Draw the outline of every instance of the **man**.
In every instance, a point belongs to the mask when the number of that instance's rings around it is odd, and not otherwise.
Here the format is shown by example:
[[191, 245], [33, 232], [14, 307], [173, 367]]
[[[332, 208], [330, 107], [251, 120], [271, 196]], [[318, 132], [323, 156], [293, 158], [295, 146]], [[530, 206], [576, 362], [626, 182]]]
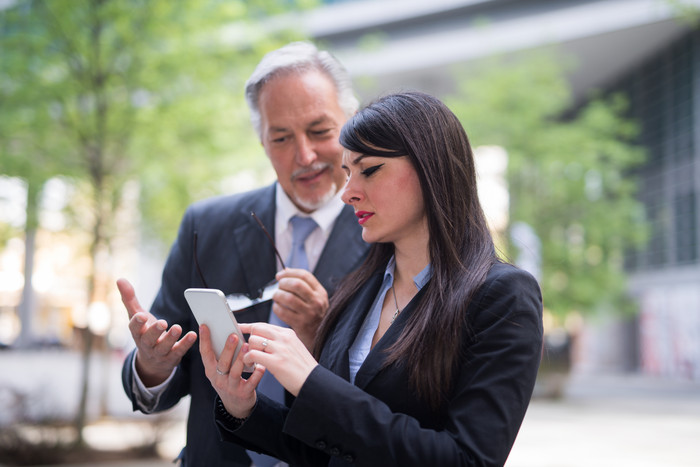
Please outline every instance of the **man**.
[[[340, 279], [359, 265], [367, 250], [352, 209], [342, 204], [339, 192], [346, 180], [341, 165], [342, 150], [338, 138], [341, 127], [358, 108], [347, 73], [333, 57], [307, 43], [292, 43], [265, 56], [246, 84], [246, 96], [254, 126], [277, 175], [276, 184], [243, 194], [215, 198], [192, 204], [185, 214], [164, 269], [161, 288], [149, 313], [140, 308], [130, 283], [122, 279], [117, 283], [130, 317], [129, 327], [137, 347], [126, 359], [123, 369], [124, 387], [136, 410], [150, 413], [169, 409], [185, 396], [191, 396], [187, 433], [187, 445], [180, 456], [184, 466], [251, 465], [251, 458], [242, 447], [219, 441], [213, 419], [215, 392], [206, 377], [197, 346], [193, 346], [198, 326], [184, 298], [183, 291], [191, 287], [219, 288], [226, 295], [243, 293], [256, 297], [259, 290], [275, 278], [280, 282], [271, 307], [269, 302], [235, 313], [239, 322], [267, 321], [277, 323], [279, 319], [293, 328], [307, 346], [311, 346], [318, 326], [328, 306], [328, 297]], [[281, 258], [290, 258], [295, 228], [290, 222], [297, 215], [313, 218], [317, 225], [303, 243], [309, 270], [282, 267], [263, 231], [250, 212], [255, 213], [273, 236]], [[260, 465], [266, 462], [255, 458], [255, 463]]]

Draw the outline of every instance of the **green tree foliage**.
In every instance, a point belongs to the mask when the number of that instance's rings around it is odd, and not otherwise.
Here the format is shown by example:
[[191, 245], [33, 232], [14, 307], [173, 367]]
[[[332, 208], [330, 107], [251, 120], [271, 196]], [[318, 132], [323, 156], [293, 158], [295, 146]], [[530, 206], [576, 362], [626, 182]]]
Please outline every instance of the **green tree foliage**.
[[[541, 283], [546, 308], [556, 316], [564, 316], [571, 312], [587, 313], [605, 310], [628, 311], [631, 305], [625, 294], [625, 276], [623, 266], [623, 253], [628, 247], [642, 244], [647, 234], [642, 204], [635, 197], [636, 183], [631, 171], [644, 161], [644, 151], [633, 143], [638, 130], [634, 122], [626, 117], [627, 103], [621, 95], [593, 98], [584, 106], [573, 111], [571, 90], [565, 78], [564, 60], [553, 52], [542, 52], [515, 60], [495, 59], [482, 65], [462, 82], [458, 94], [447, 100], [466, 128], [473, 146], [500, 145], [508, 151], [509, 161], [507, 176], [510, 194], [510, 222], [524, 222], [533, 228], [541, 242]], [[510, 258], [518, 257], [517, 245], [512, 244], [507, 253]]]
[[[171, 241], [184, 208], [195, 197], [221, 192], [221, 180], [255, 161], [266, 162], [248, 121], [242, 85], [263, 53], [297, 37], [295, 32], [280, 30], [267, 36], [260, 33], [259, 20], [295, 6], [293, 2], [269, 0], [236, 1], [218, 0], [15, 0], [0, 12], [0, 173], [25, 179], [29, 190], [27, 226], [34, 229], [38, 194], [47, 179], [60, 175], [71, 181], [80, 195], [74, 206], [76, 227], [90, 233], [91, 241], [87, 247], [92, 266], [88, 286], [88, 303], [103, 300], [113, 283], [109, 268], [110, 243], [118, 228], [115, 224], [127, 181], [139, 181], [142, 221], [153, 234]], [[77, 428], [80, 434], [85, 415], [91, 332], [84, 332], [84, 374]]]
[[0, 49], [3, 53], [0, 68], [0, 172], [22, 178], [38, 188], [49, 177], [62, 174], [89, 185], [84, 189], [109, 210], [119, 200], [120, 190], [127, 178], [139, 180], [144, 221], [154, 234], [168, 241], [173, 238], [183, 207], [195, 197], [222, 191], [219, 181], [244, 167], [262, 167], [265, 162], [250, 126], [242, 92], [243, 84], [261, 54], [299, 36], [290, 31], [278, 31], [274, 37], [262, 35], [256, 21], [281, 10], [279, 1], [239, 1], [191, 0], [182, 3], [165, 0], [114, 0], [58, 1], [23, 0], [0, 12]]

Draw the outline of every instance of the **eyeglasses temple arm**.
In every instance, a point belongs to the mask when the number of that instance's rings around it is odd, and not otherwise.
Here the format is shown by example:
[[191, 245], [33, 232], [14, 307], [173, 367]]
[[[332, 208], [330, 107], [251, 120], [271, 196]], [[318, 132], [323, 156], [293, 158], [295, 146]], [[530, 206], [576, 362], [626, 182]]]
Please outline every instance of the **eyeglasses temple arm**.
[[197, 231], [194, 231], [193, 234], [193, 254], [195, 266], [205, 288], [209, 288], [201, 270], [198, 260], [197, 251], [197, 237], [198, 239]]
[[252, 216], [257, 222], [265, 234], [282, 266], [283, 270], [286, 267], [276, 247], [273, 239], [268, 231], [264, 225], [255, 213], [251, 211]]

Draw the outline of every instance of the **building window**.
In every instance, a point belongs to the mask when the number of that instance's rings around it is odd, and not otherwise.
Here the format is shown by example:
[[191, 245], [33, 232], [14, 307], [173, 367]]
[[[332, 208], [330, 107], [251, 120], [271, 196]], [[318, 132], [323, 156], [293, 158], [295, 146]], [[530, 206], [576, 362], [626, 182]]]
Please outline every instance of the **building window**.
[[625, 263], [630, 272], [700, 263], [698, 223], [700, 219], [696, 195], [700, 190], [700, 181], [696, 175], [700, 158], [695, 149], [695, 138], [696, 114], [700, 111], [694, 104], [694, 96], [698, 94], [694, 77], [700, 61], [697, 51], [700, 43], [700, 33], [694, 31], [628, 74], [614, 89], [626, 92], [630, 100], [632, 117], [638, 121], [641, 127], [640, 142], [647, 150], [648, 157], [645, 165], [636, 172], [640, 182], [639, 196], [645, 205], [648, 219], [651, 224], [651, 237], [642, 251], [629, 251]]
[[674, 203], [676, 262], [679, 264], [690, 264], [694, 263], [698, 260], [697, 229], [697, 206], [695, 193], [687, 193], [685, 194], [677, 195]]

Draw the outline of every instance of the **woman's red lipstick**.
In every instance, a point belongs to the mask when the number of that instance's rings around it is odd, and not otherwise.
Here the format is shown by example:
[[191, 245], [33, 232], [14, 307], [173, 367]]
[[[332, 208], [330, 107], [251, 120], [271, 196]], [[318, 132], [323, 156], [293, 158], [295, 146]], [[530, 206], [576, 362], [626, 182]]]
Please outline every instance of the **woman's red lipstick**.
[[361, 225], [366, 222], [369, 218], [373, 216], [373, 213], [365, 211], [358, 211], [354, 214], [358, 217], [358, 221], [360, 225]]

